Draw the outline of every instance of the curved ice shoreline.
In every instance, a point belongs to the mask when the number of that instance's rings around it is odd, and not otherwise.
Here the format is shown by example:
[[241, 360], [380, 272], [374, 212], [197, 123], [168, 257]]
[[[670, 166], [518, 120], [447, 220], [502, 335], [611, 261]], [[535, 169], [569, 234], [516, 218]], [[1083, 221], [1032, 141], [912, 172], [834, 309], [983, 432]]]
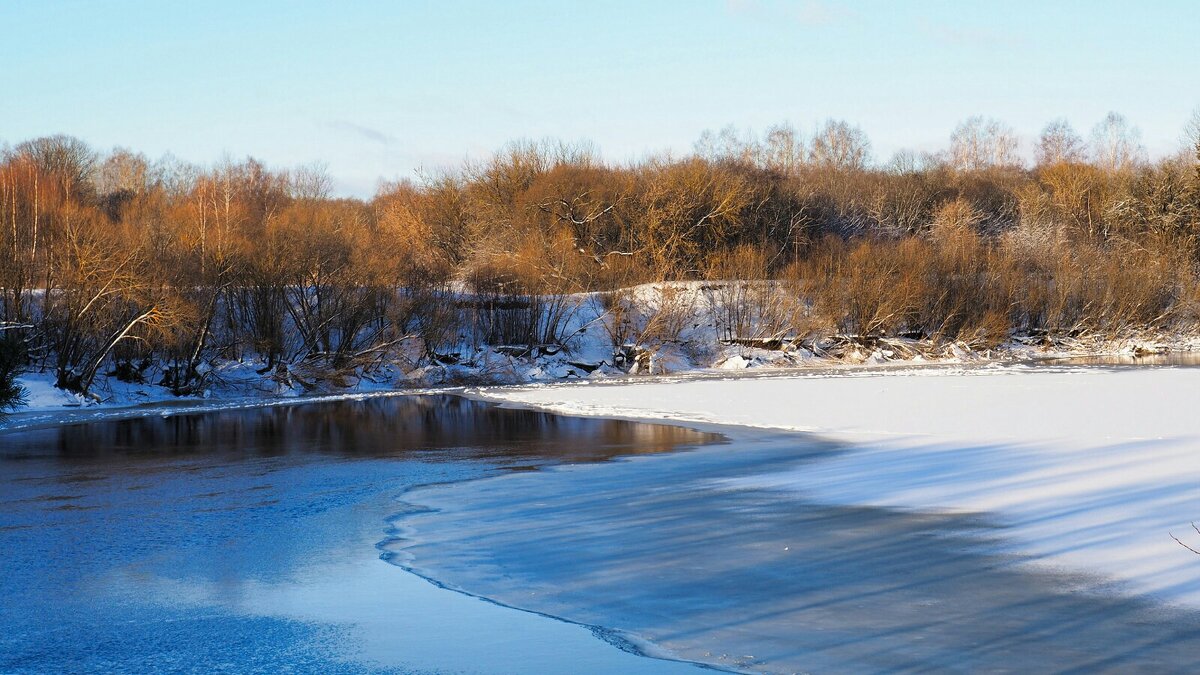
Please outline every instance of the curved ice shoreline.
[[[105, 403], [83, 402], [79, 397], [54, 388], [48, 376], [22, 375], [17, 382], [35, 391], [29, 404], [9, 414], [0, 415], [0, 432], [26, 430], [68, 424], [116, 420], [158, 415], [192, 414], [216, 411], [299, 405], [311, 403], [365, 400], [400, 396], [463, 395], [481, 400], [476, 387], [453, 385], [401, 388], [379, 385], [360, 390], [324, 394], [268, 393], [207, 398], [176, 397], [163, 390], [153, 395], [139, 396], [129, 393]], [[932, 362], [922, 364], [901, 362], [882, 365], [829, 364], [799, 368], [761, 368], [734, 372], [709, 369], [690, 370], [670, 375], [640, 376], [625, 376], [593, 381], [601, 384], [667, 383], [712, 380], [757, 379], [835, 375], [849, 377], [869, 376], [881, 373], [913, 375], [938, 371], [968, 372], [983, 369], [1021, 370], [1029, 365], [996, 361], [980, 361], [967, 364]], [[511, 387], [522, 388], [530, 384], [490, 385], [487, 390]], [[1043, 365], [1037, 369], [1059, 369], [1063, 366]], [[136, 385], [127, 385], [126, 389], [137, 389]]]
[[786, 495], [753, 486], [731, 488], [722, 481], [767, 472], [801, 470], [850, 454], [836, 444], [809, 443], [791, 434], [742, 432], [730, 444], [593, 465], [566, 466], [412, 490], [405, 497], [423, 508], [401, 516], [402, 536], [384, 547], [406, 556], [403, 566], [439, 583], [513, 607], [635, 635], [683, 657], [733, 669], [760, 672], [891, 672], [902, 670], [1107, 669], [1186, 673], [1200, 649], [1200, 614], [1128, 595], [1097, 578], [1028, 568], [1029, 557], [1014, 554], [1005, 539], [1009, 530], [982, 514], [947, 514], [822, 504], [808, 495]]
[[[18, 383], [36, 390], [29, 405], [0, 417], [0, 433], [69, 424], [126, 419], [158, 415], [194, 414], [217, 411], [289, 406], [313, 403], [366, 400], [402, 396], [461, 395], [478, 400], [505, 403], [507, 399], [492, 394], [501, 390], [580, 385], [612, 386], [617, 385], [669, 384], [685, 382], [756, 380], [799, 378], [904, 376], [923, 376], [950, 373], [972, 374], [977, 373], [1074, 372], [1096, 368], [1069, 364], [979, 360], [965, 363], [931, 361], [926, 363], [900, 362], [881, 364], [846, 364], [833, 362], [802, 367], [766, 367], [736, 371], [712, 369], [695, 369], [672, 374], [648, 376], [625, 376], [599, 379], [503, 384], [485, 386], [451, 385], [404, 388], [399, 389], [380, 385], [360, 390], [321, 394], [299, 394], [293, 393], [222, 396], [210, 398], [176, 397], [163, 391], [143, 397], [128, 394], [106, 403], [83, 403], [79, 397], [54, 388], [47, 376], [21, 376]], [[644, 421], [706, 423], [718, 426], [731, 426], [729, 422], [678, 417], [673, 419], [649, 419]], [[595, 416], [646, 418], [645, 411], [624, 415], [601, 413]], [[581, 414], [577, 411], [543, 409], [549, 412]], [[531, 408], [542, 408], [533, 404], [524, 404]]]
[[1172, 532], [1185, 538], [1200, 509], [1200, 422], [1191, 403], [1200, 386], [1200, 368], [1158, 368], [1034, 367], [863, 374], [859, 376], [822, 375], [671, 383], [595, 384], [477, 389], [468, 393], [481, 399], [565, 414], [639, 420], [732, 425], [814, 433], [855, 449], [802, 471], [771, 472], [724, 482], [728, 489], [769, 489], [781, 495], [803, 492], [825, 504], [866, 505], [926, 512], [989, 513], [1008, 528], [1016, 550], [1043, 567], [1099, 575], [1125, 584], [1132, 593], [1190, 607], [1200, 607], [1200, 562], [1170, 538]]
[[[412, 517], [433, 512], [433, 509], [404, 501], [402, 497], [420, 489], [436, 487], [432, 485], [416, 485], [405, 489], [397, 500], [403, 508], [387, 520], [389, 525], [385, 539], [376, 544], [381, 560], [440, 589], [459, 594], [505, 609], [521, 612], [582, 628], [588, 631], [599, 640], [634, 656], [694, 666], [707, 670], [727, 672], [740, 672], [717, 664], [687, 658], [638, 635], [613, 627], [576, 621], [566, 616], [549, 613], [507, 603], [494, 597], [453, 584], [414, 564], [413, 556], [406, 550], [417, 534], [404, 523]], [[472, 483], [479, 478], [455, 482]]]

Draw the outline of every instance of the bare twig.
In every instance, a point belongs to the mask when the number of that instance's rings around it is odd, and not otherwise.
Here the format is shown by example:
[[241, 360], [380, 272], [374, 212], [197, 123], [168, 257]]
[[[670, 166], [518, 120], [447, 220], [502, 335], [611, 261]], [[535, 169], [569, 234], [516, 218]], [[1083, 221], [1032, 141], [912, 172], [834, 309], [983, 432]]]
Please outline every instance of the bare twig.
[[[1185, 543], [1172, 533], [1168, 533], [1170, 537], [1183, 547], [1195, 554], [1200, 555], [1200, 551]], [[1200, 528], [1193, 521], [1191, 525], [1193, 529], [1200, 535]]]

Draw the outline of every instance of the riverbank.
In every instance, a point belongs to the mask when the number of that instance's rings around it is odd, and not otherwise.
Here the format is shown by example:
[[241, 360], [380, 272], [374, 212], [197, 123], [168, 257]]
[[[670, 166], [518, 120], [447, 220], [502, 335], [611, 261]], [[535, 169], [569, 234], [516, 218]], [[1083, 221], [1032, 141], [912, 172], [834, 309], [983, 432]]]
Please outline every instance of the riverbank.
[[897, 335], [866, 337], [821, 333], [795, 335], [775, 329], [765, 332], [731, 325], [726, 294], [753, 282], [676, 282], [624, 288], [630, 315], [619, 314], [605, 294], [587, 293], [554, 297], [561, 304], [560, 329], [552, 344], [496, 344], [468, 329], [439, 347], [412, 336], [361, 360], [350, 360], [337, 367], [321, 358], [301, 358], [299, 350], [282, 360], [264, 359], [251, 349], [207, 355], [198, 366], [187, 396], [176, 396], [167, 384], [173, 381], [174, 371], [152, 355], [137, 362], [105, 365], [85, 395], [57, 388], [52, 358], [42, 357], [41, 366], [21, 374], [15, 382], [26, 390], [26, 401], [15, 410], [20, 413], [110, 409], [212, 401], [221, 405], [302, 398], [346, 397], [474, 386], [611, 380], [634, 376], [711, 377], [722, 374], [793, 373], [936, 365], [949, 366], [1011, 365], [1053, 359], [1121, 359], [1140, 364], [1200, 352], [1200, 335], [1194, 329], [1126, 330], [1111, 334], [1013, 334], [1001, 343], [959, 341]]
[[153, 414], [169, 414], [329, 400], [357, 399], [380, 396], [462, 392], [469, 387], [582, 382], [672, 382], [680, 380], [875, 373], [935, 368], [964, 369], [1041, 364], [1114, 364], [1143, 365], [1200, 364], [1200, 339], [1181, 335], [1151, 335], [1101, 341], [1081, 341], [1051, 345], [1016, 339], [996, 350], [976, 351], [962, 344], [946, 344], [936, 349], [911, 341], [865, 349], [840, 347], [839, 356], [820, 355], [796, 346], [772, 349], [719, 343], [708, 326], [704, 340], [690, 345], [679, 345], [648, 361], [640, 372], [636, 364], [614, 365], [614, 353], [592, 326], [578, 336], [575, 351], [537, 350], [521, 353], [508, 348], [482, 348], [468, 361], [451, 364], [433, 363], [408, 371], [398, 363], [381, 363], [368, 371], [354, 370], [336, 374], [311, 372], [301, 375], [296, 368], [265, 372], [254, 362], [228, 362], [209, 364], [209, 386], [198, 395], [178, 396], [152, 379], [129, 383], [109, 374], [101, 374], [88, 397], [58, 389], [52, 372], [27, 371], [15, 380], [25, 391], [24, 402], [7, 415], [0, 413], [0, 430]]

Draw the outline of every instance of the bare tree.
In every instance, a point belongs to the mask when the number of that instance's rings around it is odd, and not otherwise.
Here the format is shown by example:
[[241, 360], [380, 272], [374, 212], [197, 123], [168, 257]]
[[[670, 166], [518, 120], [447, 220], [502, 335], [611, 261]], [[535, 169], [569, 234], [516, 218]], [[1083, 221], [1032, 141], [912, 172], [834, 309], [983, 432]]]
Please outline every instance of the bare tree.
[[902, 149], [895, 152], [885, 168], [890, 173], [902, 175], [916, 174], [926, 171], [935, 166], [938, 160], [937, 156], [926, 152], [919, 153], [909, 149]]
[[164, 320], [165, 314], [153, 297], [142, 269], [142, 251], [123, 249], [122, 243], [105, 236], [100, 223], [95, 218], [73, 223], [59, 232], [54, 243], [62, 253], [55, 258], [57, 285], [47, 292], [46, 308], [42, 326], [53, 349], [56, 361], [56, 386], [87, 395], [99, 369], [116, 347], [124, 341], [139, 338], [139, 329], [152, 328]]
[[97, 190], [101, 195], [119, 192], [135, 193], [143, 190], [149, 181], [151, 172], [149, 163], [144, 155], [122, 148], [116, 148], [100, 162], [94, 174], [94, 181]]
[[995, 119], [975, 115], [956, 127], [951, 137], [950, 162], [955, 169], [967, 171], [977, 171], [991, 168], [1020, 166], [1017, 137], [1010, 127]]
[[646, 253], [657, 276], [665, 279], [675, 275], [688, 275], [697, 272], [702, 254], [720, 245], [737, 239], [745, 223], [746, 212], [756, 198], [754, 187], [740, 174], [698, 159], [686, 162], [660, 165], [654, 168], [643, 185], [639, 203], [634, 207], [641, 211], [637, 234], [642, 243], [638, 248]]
[[299, 200], [311, 202], [328, 199], [333, 190], [333, 179], [329, 176], [327, 165], [318, 162], [300, 167], [290, 174], [290, 191], [293, 197]]
[[805, 145], [803, 140], [795, 129], [789, 124], [784, 123], [771, 127], [767, 132], [763, 149], [763, 160], [766, 168], [776, 171], [785, 176], [792, 176], [805, 161]]
[[710, 130], [705, 130], [694, 146], [694, 150], [697, 155], [709, 161], [729, 161], [747, 163], [753, 163], [761, 153], [761, 149], [756, 139], [748, 132], [741, 131], [733, 125], [728, 125], [715, 134]]
[[844, 121], [830, 119], [826, 121], [813, 138], [810, 151], [811, 162], [820, 167], [842, 170], [864, 170], [871, 159], [871, 149], [870, 142], [865, 133], [857, 126], [853, 126]]
[[1086, 161], [1086, 146], [1083, 140], [1066, 119], [1060, 118], [1047, 125], [1040, 136], [1035, 152], [1036, 165], [1042, 167], [1065, 162], [1070, 163], [1080, 163]]
[[1110, 112], [1092, 131], [1092, 149], [1095, 160], [1100, 167], [1113, 172], [1124, 172], [1132, 169], [1145, 161], [1145, 149], [1141, 144], [1141, 131], [1130, 125], [1125, 117], [1115, 112]]
[[1188, 150], [1192, 151], [1197, 162], [1200, 163], [1200, 108], [1197, 108], [1193, 113], [1191, 118], [1185, 129], [1185, 141]]
[[86, 143], [74, 137], [63, 135], [57, 135], [28, 141], [17, 146], [14, 152], [28, 155], [43, 173], [54, 177], [59, 181], [67, 199], [77, 201], [90, 195], [93, 175], [97, 164], [97, 155]]

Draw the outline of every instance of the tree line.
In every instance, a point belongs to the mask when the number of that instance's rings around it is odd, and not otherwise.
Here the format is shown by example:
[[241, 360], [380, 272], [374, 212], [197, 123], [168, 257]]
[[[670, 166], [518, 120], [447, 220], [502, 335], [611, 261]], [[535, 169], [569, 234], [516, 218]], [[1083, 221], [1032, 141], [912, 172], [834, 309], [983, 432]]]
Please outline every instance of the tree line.
[[944, 153], [898, 153], [887, 162], [874, 162], [866, 134], [848, 123], [831, 120], [809, 135], [782, 124], [758, 136], [731, 128], [704, 134], [687, 156], [657, 156], [626, 164], [607, 163], [587, 144], [516, 141], [487, 159], [414, 180], [383, 184], [371, 200], [334, 198], [329, 177], [317, 167], [276, 171], [253, 159], [200, 167], [120, 149], [102, 154], [68, 135], [33, 139], [0, 151], [0, 398], [18, 368], [53, 371], [58, 387], [85, 394], [102, 372], [133, 380], [150, 377], [181, 395], [198, 392], [214, 359], [253, 361], [267, 374], [304, 362], [336, 372], [404, 354], [412, 362], [435, 358], [465, 340], [480, 344], [550, 345], [565, 342], [569, 294], [599, 291], [614, 314], [629, 305], [621, 290], [646, 282], [744, 280], [767, 283], [771, 299], [741, 288], [724, 304], [747, 324], [730, 331], [783, 336], [836, 333], [864, 341], [895, 334], [994, 346], [1015, 334], [1053, 336], [1191, 327], [1197, 318], [1200, 217], [1200, 120], [1192, 124], [1184, 150], [1150, 162], [1133, 126], [1112, 113], [1085, 139], [1061, 119], [1048, 125], [1036, 143], [1034, 163], [1023, 162], [1014, 132], [999, 121], [975, 117], [956, 128]]

